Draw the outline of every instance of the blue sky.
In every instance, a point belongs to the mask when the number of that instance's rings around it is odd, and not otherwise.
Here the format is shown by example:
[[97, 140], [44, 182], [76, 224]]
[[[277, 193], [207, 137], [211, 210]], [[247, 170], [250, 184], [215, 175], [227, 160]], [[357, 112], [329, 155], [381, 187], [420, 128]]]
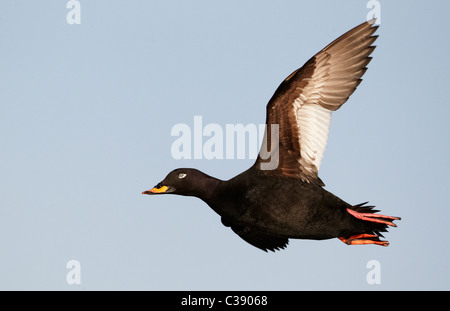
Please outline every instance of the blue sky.
[[[0, 230], [0, 289], [36, 290], [317, 290], [387, 290], [450, 289], [450, 247], [446, 231], [450, 214], [448, 206], [449, 138], [450, 130], [448, 97], [449, 1], [381, 1], [381, 23], [372, 60], [360, 86], [345, 105], [333, 115], [329, 139], [319, 174], [327, 189], [351, 204], [369, 201], [388, 215], [402, 216], [402, 221], [385, 236], [392, 244], [388, 247], [346, 245], [336, 239], [324, 241], [291, 240], [287, 250], [267, 254], [249, 245], [220, 223], [220, 218], [203, 202], [193, 197], [140, 195], [177, 167], [194, 167], [220, 179], [229, 179], [248, 168], [254, 160], [230, 159], [173, 159], [171, 128], [177, 123], [193, 124], [194, 116], [201, 116], [204, 124], [259, 124], [265, 122], [265, 105], [281, 81], [331, 41], [366, 19], [368, 1], [147, 1], [81, 0], [81, 25], [68, 25], [66, 1], [16, 1], [0, 2]], [[368, 285], [366, 264], [372, 259], [380, 262], [381, 284]], [[80, 262], [81, 284], [67, 284], [67, 261]]]

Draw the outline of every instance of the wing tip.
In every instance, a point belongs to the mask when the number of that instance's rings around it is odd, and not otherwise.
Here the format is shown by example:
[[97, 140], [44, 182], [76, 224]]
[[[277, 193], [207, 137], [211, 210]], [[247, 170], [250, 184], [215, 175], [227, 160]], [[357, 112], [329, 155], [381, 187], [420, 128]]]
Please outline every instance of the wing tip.
[[366, 21], [366, 23], [372, 26], [373, 27], [374, 27], [378, 28], [379, 26], [379, 24], [375, 24], [378, 18], [376, 17], [374, 17]]

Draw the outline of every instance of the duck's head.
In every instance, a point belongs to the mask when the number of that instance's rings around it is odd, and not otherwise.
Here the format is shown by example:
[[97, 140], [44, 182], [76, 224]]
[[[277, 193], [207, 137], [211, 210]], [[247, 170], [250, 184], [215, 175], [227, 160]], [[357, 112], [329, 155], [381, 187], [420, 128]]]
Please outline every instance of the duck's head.
[[144, 194], [152, 195], [157, 194], [174, 194], [190, 196], [202, 197], [206, 194], [211, 192], [218, 181], [217, 179], [205, 174], [199, 170], [187, 168], [179, 168], [172, 171], [160, 182], [156, 186], [149, 190], [141, 192]]

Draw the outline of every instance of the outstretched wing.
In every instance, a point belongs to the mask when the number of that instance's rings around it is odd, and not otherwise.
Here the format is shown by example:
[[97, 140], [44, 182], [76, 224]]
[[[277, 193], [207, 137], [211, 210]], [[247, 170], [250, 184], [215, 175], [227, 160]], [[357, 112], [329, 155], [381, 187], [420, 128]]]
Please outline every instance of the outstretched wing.
[[[332, 113], [343, 105], [359, 84], [368, 64], [372, 60], [369, 56], [375, 48], [372, 44], [378, 36], [372, 36], [378, 27], [373, 25], [374, 19], [360, 25], [349, 31], [331, 43], [306, 62], [304, 66], [290, 74], [280, 85], [267, 105], [266, 120], [266, 133], [260, 153], [255, 165], [258, 169], [265, 170], [267, 174], [281, 175], [299, 178], [306, 182], [324, 186], [318, 175], [319, 169], [326, 145]], [[278, 125], [278, 135], [272, 135], [275, 130], [271, 125]], [[276, 166], [270, 165], [265, 168], [270, 161], [277, 161]]]

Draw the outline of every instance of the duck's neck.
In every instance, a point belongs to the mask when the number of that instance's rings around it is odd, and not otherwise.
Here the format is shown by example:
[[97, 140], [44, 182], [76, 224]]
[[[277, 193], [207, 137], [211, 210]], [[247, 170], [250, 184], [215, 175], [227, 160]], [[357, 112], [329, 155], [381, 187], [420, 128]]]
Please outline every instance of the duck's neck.
[[208, 176], [207, 174], [206, 178], [201, 179], [198, 184], [198, 188], [197, 189], [193, 195], [201, 199], [207, 203], [211, 201], [214, 196], [217, 187], [222, 181], [214, 177]]

